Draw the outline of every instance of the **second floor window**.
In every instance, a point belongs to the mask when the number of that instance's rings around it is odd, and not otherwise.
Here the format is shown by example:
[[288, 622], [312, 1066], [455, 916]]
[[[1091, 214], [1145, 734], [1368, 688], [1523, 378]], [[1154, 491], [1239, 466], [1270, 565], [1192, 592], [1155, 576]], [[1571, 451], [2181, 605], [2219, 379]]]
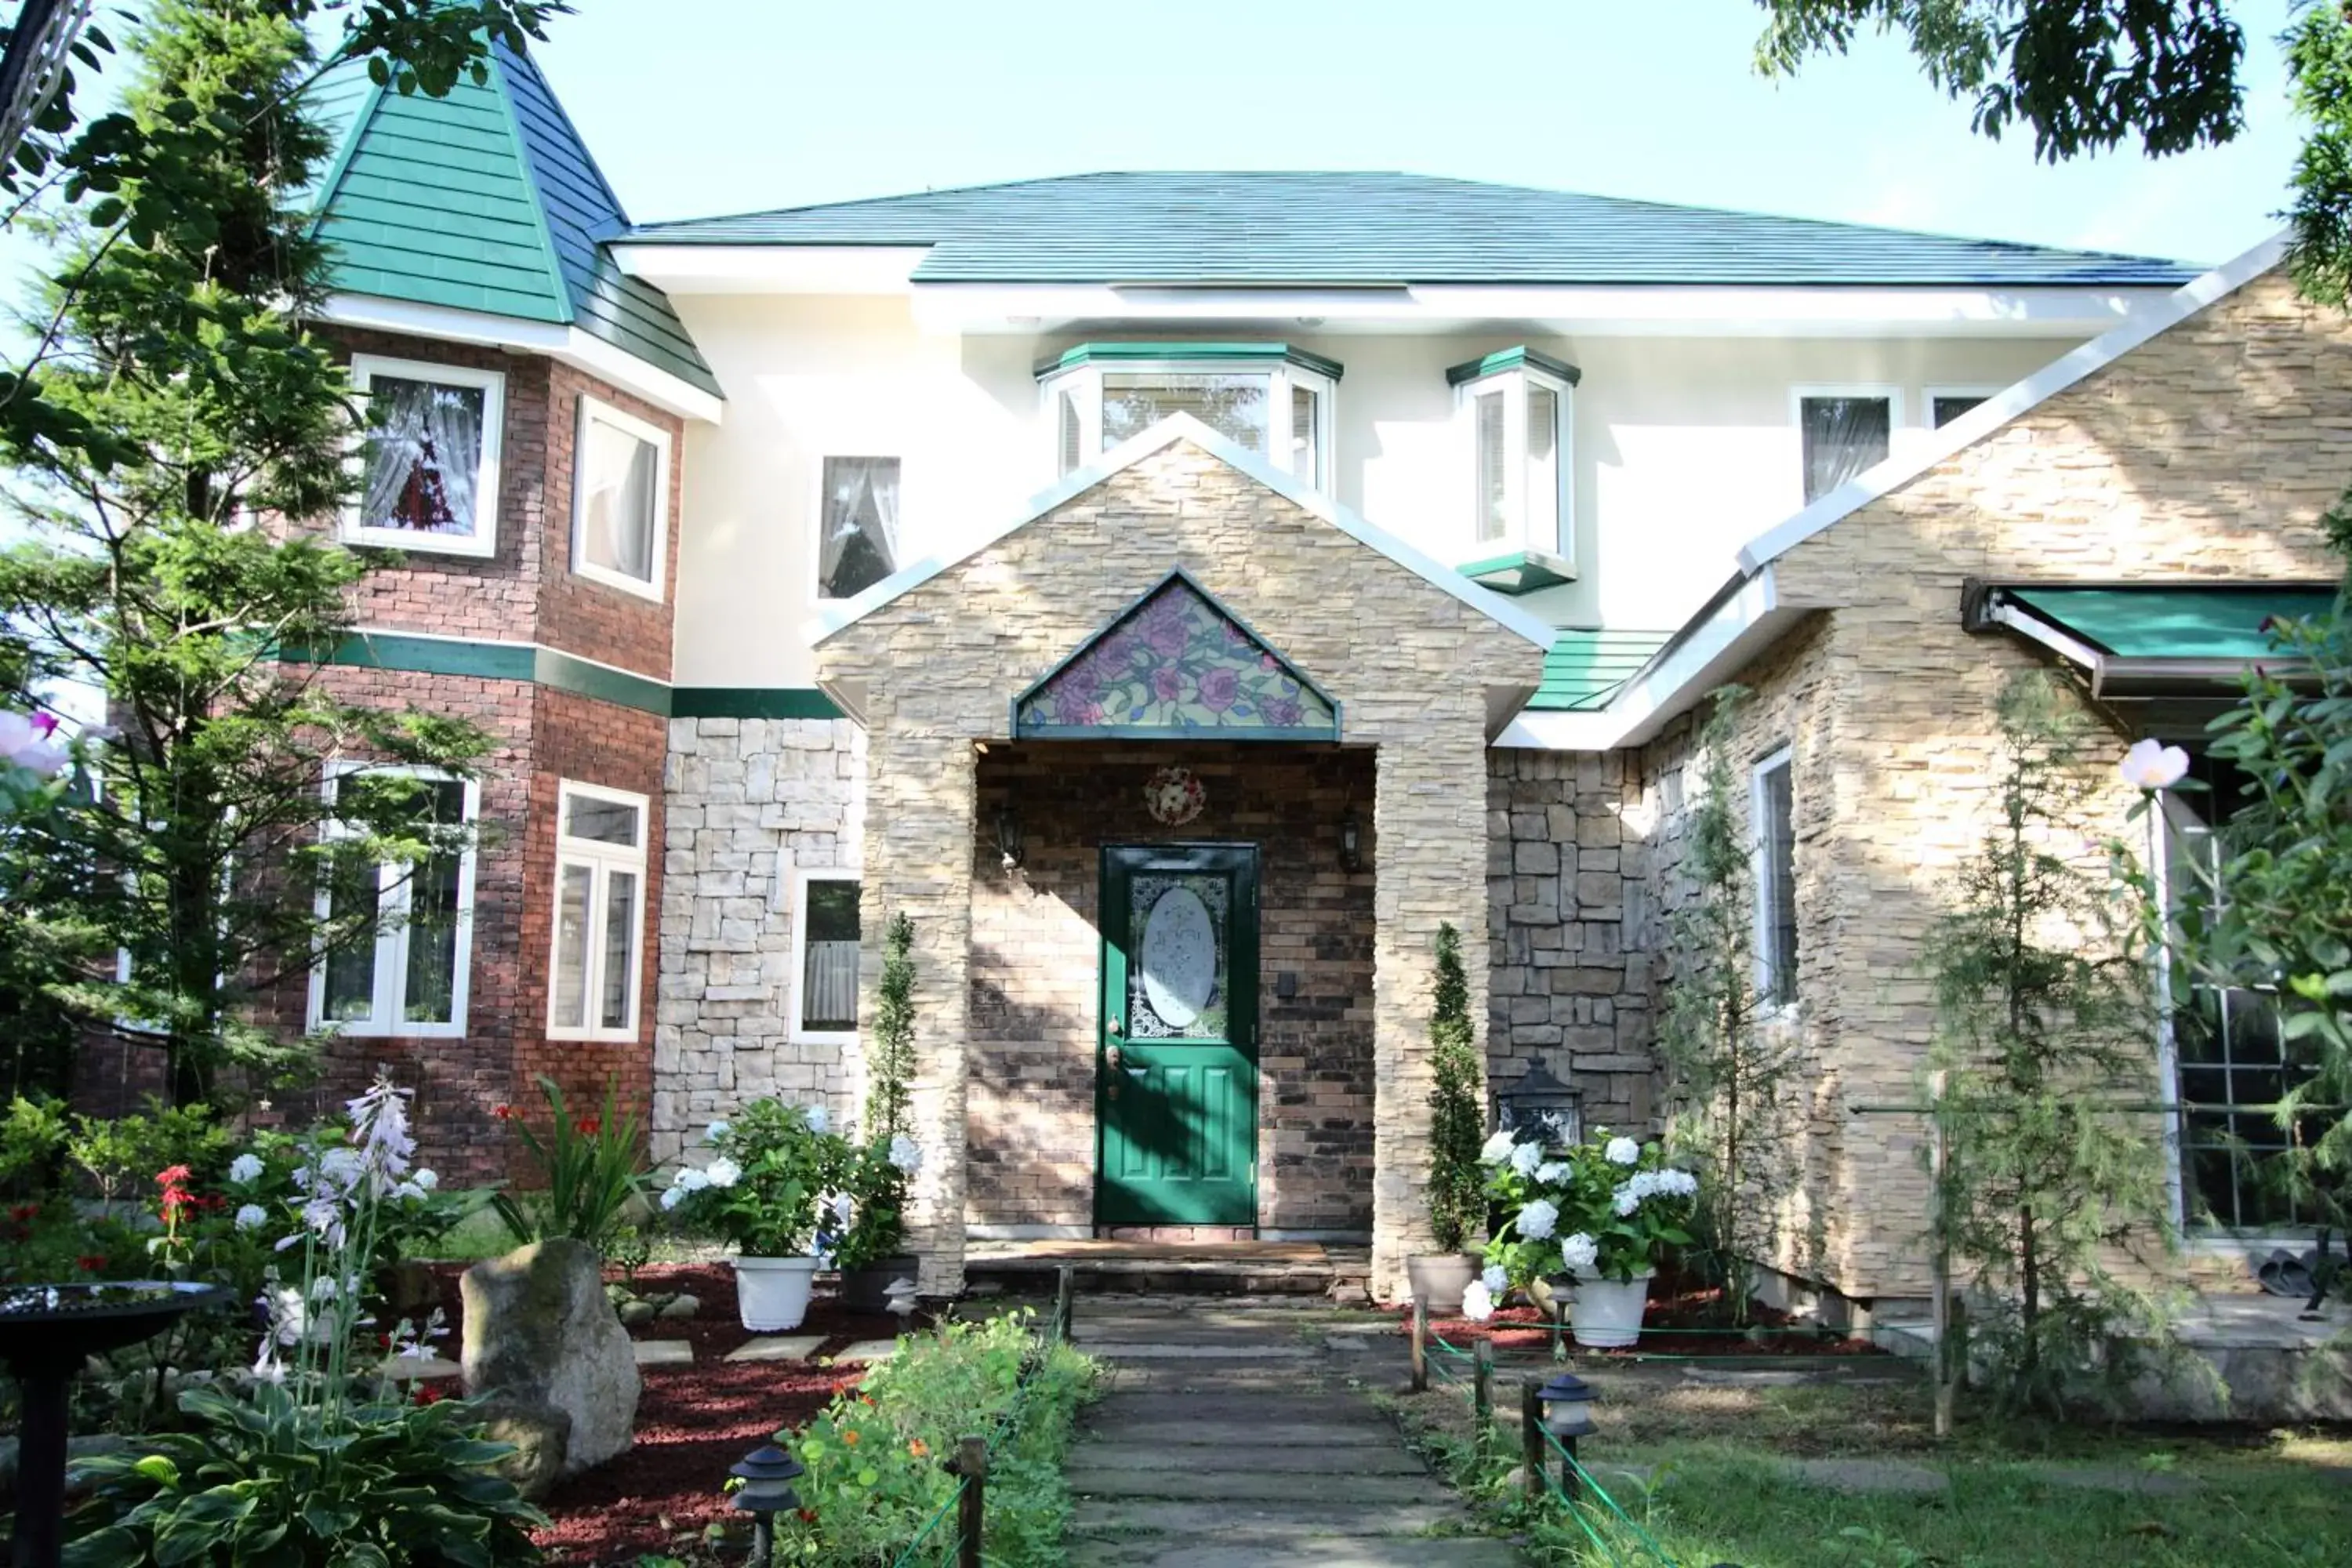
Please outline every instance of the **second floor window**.
[[360, 496], [346, 521], [346, 537], [352, 542], [423, 552], [485, 556], [495, 553], [504, 378], [496, 372], [358, 354], [351, 363], [352, 383], [366, 410], [367, 425], [359, 448]]
[[1316, 488], [1327, 487], [1329, 472], [1331, 397], [1342, 368], [1335, 363], [1283, 343], [1082, 343], [1039, 368], [1058, 474], [1066, 474], [1174, 414], [1187, 414], [1235, 445]]
[[827, 457], [823, 463], [816, 579], [820, 599], [846, 599], [886, 579], [898, 568], [900, 550], [900, 459], [894, 457]]
[[557, 1038], [633, 1040], [636, 1037], [646, 871], [648, 801], [646, 796], [566, 780], [560, 784], [550, 1035]]
[[1806, 505], [1889, 457], [1894, 420], [1893, 399], [1885, 394], [1801, 394], [1798, 399], [1802, 453], [1803, 499]]
[[1517, 347], [1454, 367], [1446, 374], [1456, 393], [1470, 449], [1470, 525], [1467, 549], [1482, 564], [1504, 556], [1538, 555], [1564, 574], [1574, 559], [1570, 453], [1572, 391], [1580, 376], [1576, 367], [1528, 349]]
[[667, 550], [666, 525], [670, 444], [667, 431], [585, 395], [581, 397], [573, 481], [573, 570], [583, 576], [656, 599], [661, 597]]

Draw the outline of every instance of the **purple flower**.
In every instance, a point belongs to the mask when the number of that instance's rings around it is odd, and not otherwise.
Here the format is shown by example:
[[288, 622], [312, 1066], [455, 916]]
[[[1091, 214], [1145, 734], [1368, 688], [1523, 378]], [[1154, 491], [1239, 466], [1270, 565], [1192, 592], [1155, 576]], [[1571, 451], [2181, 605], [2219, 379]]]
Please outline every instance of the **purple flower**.
[[1172, 602], [1162, 600], [1150, 607], [1143, 616], [1139, 629], [1143, 640], [1153, 651], [1163, 658], [1172, 658], [1181, 655], [1190, 642], [1190, 633], [1181, 608]]
[[1093, 691], [1066, 685], [1055, 693], [1055, 721], [1064, 724], [1094, 724], [1100, 722], [1101, 711]]
[[1232, 668], [1220, 667], [1205, 671], [1199, 679], [1199, 699], [1202, 704], [1213, 711], [1222, 712], [1231, 706], [1238, 696], [1239, 677]]
[[1265, 700], [1261, 706], [1267, 725], [1274, 728], [1291, 728], [1300, 724], [1303, 715], [1300, 703], [1288, 699], [1276, 698]]
[[1181, 676], [1174, 666], [1161, 666], [1152, 671], [1151, 683], [1155, 696], [1160, 700], [1172, 702], [1179, 700], [1181, 690]]
[[1265, 670], [1271, 671], [1277, 669], [1278, 662], [1272, 653], [1263, 653], [1260, 657], [1260, 668]]

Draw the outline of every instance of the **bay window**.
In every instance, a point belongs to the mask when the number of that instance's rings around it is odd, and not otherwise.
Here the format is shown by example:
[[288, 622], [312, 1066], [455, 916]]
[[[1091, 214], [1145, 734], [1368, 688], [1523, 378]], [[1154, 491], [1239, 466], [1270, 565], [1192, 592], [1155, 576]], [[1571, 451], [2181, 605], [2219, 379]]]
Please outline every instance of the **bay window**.
[[583, 576], [650, 598], [662, 598], [670, 453], [669, 434], [659, 427], [584, 395], [580, 399], [573, 483], [573, 571]]
[[1469, 453], [1470, 520], [1463, 569], [1467, 576], [1507, 592], [1523, 592], [1568, 581], [1575, 576], [1571, 465], [1572, 392], [1581, 374], [1575, 366], [1529, 349], [1517, 346], [1449, 369]]
[[[469, 845], [415, 858], [371, 863], [330, 856], [316, 897], [320, 919], [363, 933], [332, 947], [310, 973], [310, 1025], [365, 1036], [454, 1037], [466, 1032], [475, 854]], [[412, 815], [421, 836], [448, 839], [454, 830], [477, 820], [478, 785], [422, 770], [356, 766], [334, 772], [325, 781], [328, 841], [357, 837], [355, 802], [362, 791], [378, 794], [364, 816], [378, 826]]]
[[351, 363], [351, 381], [366, 412], [366, 425], [356, 458], [361, 475], [358, 500], [345, 520], [345, 538], [352, 542], [442, 553], [488, 556], [495, 552], [504, 376], [493, 371], [356, 354]]
[[565, 780], [560, 784], [549, 1033], [551, 1037], [632, 1041], [637, 1034], [648, 803], [644, 795]]
[[1316, 489], [1328, 483], [1332, 395], [1343, 370], [1339, 363], [1284, 343], [1087, 343], [1069, 350], [1037, 368], [1057, 474], [1066, 474], [1173, 414], [1186, 413], [1237, 445]]

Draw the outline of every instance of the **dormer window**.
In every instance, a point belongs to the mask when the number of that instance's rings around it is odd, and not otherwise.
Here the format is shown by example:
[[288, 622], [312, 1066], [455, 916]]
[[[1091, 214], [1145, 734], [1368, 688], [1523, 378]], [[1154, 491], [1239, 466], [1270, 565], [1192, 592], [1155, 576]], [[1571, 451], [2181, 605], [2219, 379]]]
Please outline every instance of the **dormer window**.
[[1313, 488], [1325, 488], [1329, 471], [1332, 395], [1343, 369], [1339, 363], [1284, 343], [1245, 342], [1080, 343], [1037, 368], [1058, 474], [1066, 474], [1175, 413], [1186, 414]]
[[1572, 391], [1581, 374], [1575, 366], [1525, 347], [1515, 347], [1448, 369], [1467, 450], [1468, 538], [1461, 568], [1466, 576], [1506, 592], [1524, 592], [1571, 580], [1575, 577], [1570, 447]]

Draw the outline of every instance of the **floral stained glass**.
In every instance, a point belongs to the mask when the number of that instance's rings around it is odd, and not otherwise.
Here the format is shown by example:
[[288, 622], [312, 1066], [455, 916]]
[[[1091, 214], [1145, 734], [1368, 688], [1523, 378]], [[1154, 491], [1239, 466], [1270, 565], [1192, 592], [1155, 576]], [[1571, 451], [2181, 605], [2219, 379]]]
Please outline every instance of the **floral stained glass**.
[[1135, 946], [1129, 970], [1129, 1035], [1134, 1038], [1189, 1038], [1223, 1040], [1228, 1037], [1227, 943], [1230, 883], [1223, 875], [1135, 876], [1129, 887], [1129, 927]]
[[1016, 732], [1025, 735], [1109, 729], [1183, 731], [1268, 731], [1337, 739], [1338, 717], [1329, 700], [1182, 577], [1177, 575], [1017, 702]]

